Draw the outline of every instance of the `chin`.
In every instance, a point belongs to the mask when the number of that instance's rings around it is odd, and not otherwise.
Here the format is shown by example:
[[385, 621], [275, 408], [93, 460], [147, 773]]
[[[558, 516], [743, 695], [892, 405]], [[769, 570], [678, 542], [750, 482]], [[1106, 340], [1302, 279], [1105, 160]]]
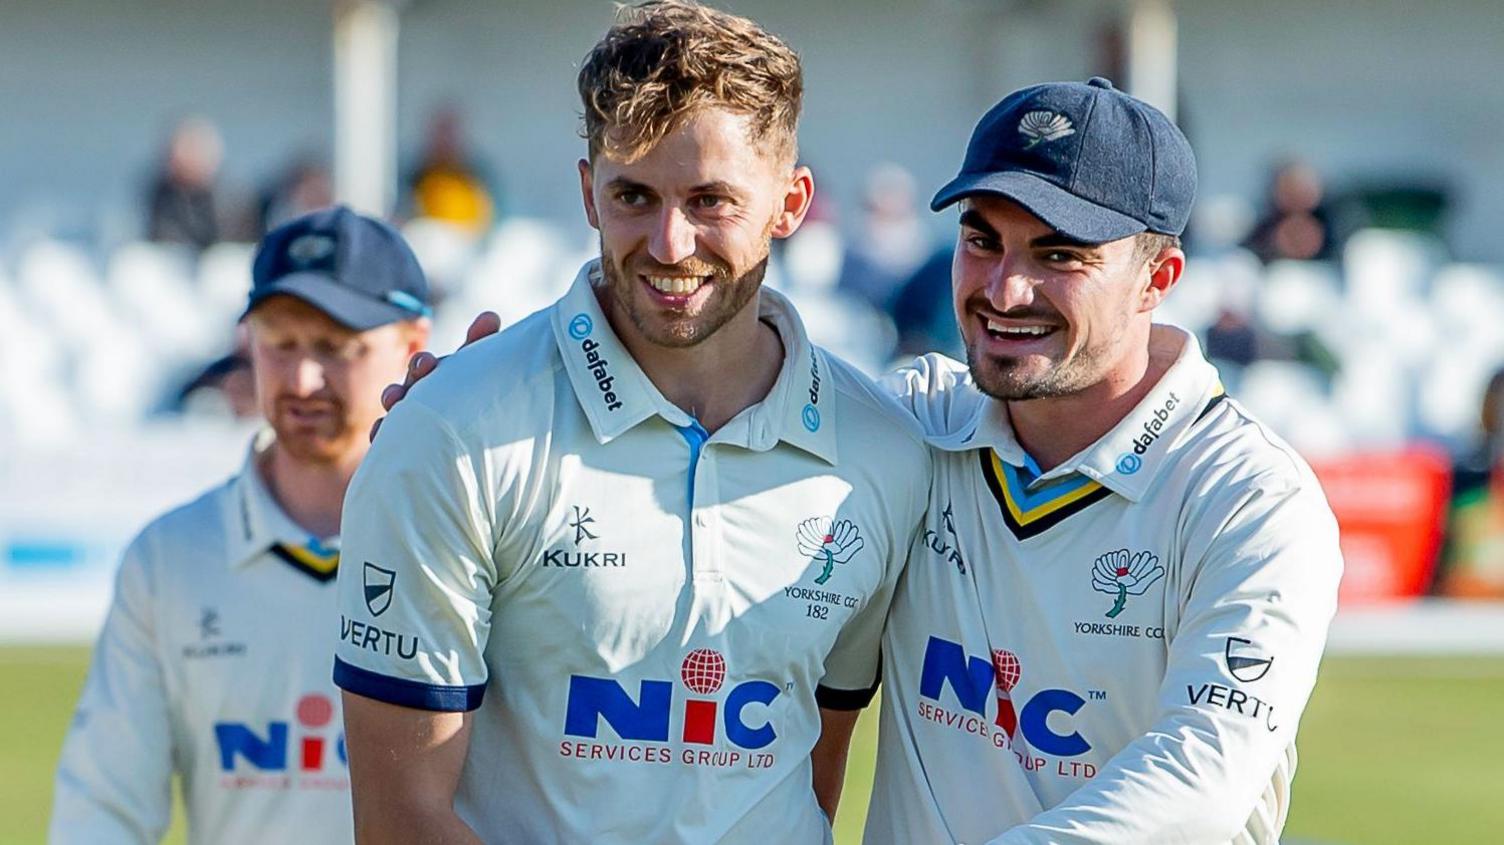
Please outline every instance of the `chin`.
[[290, 456], [300, 462], [314, 464], [326, 464], [339, 462], [352, 451], [352, 447], [357, 441], [357, 433], [349, 430], [343, 431], [336, 435], [330, 435], [321, 433], [311, 434], [305, 431], [285, 432], [277, 429], [277, 445]]
[[1046, 367], [1042, 369], [1028, 366], [1022, 362], [1013, 360], [1005, 361], [984, 358], [979, 361], [977, 355], [970, 353], [968, 362], [973, 381], [982, 392], [992, 398], [1004, 401], [1022, 401], [1064, 395], [1058, 385], [1059, 370]]

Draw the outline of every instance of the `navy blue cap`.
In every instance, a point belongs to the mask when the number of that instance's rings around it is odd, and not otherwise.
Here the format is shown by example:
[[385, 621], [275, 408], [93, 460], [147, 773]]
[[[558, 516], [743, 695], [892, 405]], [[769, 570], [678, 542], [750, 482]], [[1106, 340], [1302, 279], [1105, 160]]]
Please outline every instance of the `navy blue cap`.
[[1061, 234], [1086, 243], [1103, 243], [1146, 231], [1182, 235], [1188, 221], [1196, 189], [1196, 162], [1188, 141], [1170, 119], [1151, 105], [1116, 90], [1108, 80], [1098, 77], [1086, 83], [1049, 83], [1022, 89], [1007, 96], [984, 115], [975, 128], [959, 175], [937, 192], [930, 205], [935, 212], [966, 197], [982, 194], [1000, 195], [1018, 203]]
[[425, 275], [414, 254], [400, 234], [383, 222], [356, 213], [343, 205], [301, 216], [271, 231], [262, 241], [253, 264], [253, 283], [246, 314], [271, 295], [292, 295], [321, 310], [337, 322], [358, 332], [399, 321], [429, 316], [429, 290]]

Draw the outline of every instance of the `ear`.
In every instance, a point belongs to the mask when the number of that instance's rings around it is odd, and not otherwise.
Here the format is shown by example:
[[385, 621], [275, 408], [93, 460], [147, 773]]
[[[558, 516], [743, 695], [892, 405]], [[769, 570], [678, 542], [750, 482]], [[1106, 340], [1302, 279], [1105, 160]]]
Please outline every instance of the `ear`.
[[588, 223], [593, 228], [600, 230], [598, 215], [593, 194], [593, 174], [591, 164], [587, 159], [580, 159], [577, 163], [577, 168], [579, 172], [583, 204]]
[[787, 238], [799, 228], [810, 209], [814, 192], [813, 176], [809, 168], [801, 165], [794, 168], [789, 178], [782, 204], [774, 218], [771, 234], [773, 238]]
[[1141, 294], [1140, 311], [1145, 312], [1151, 311], [1162, 303], [1178, 283], [1183, 273], [1186, 256], [1180, 248], [1168, 247], [1163, 249], [1147, 263], [1148, 274], [1147, 283]]
[[427, 348], [432, 326], [431, 318], [422, 317], [408, 322], [407, 342], [408, 348], [406, 358], [410, 359], [415, 354]]

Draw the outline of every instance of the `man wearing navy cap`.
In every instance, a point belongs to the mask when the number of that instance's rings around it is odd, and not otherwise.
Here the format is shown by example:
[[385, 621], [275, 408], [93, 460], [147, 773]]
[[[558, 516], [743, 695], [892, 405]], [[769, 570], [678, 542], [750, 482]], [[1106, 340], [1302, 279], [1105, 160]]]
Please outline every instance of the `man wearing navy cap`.
[[936, 456], [928, 523], [893, 602], [884, 639], [882, 732], [867, 843], [1276, 843], [1288, 809], [1297, 721], [1314, 683], [1341, 569], [1334, 518], [1306, 463], [1226, 395], [1190, 333], [1152, 322], [1152, 311], [1178, 284], [1186, 259], [1179, 246], [1196, 190], [1195, 162], [1185, 137], [1160, 111], [1095, 79], [1035, 86], [1012, 93], [984, 116], [975, 130], [959, 175], [935, 195], [933, 210], [959, 204], [960, 231], [953, 267], [954, 302], [969, 366], [931, 354], [891, 377], [890, 385], [921, 421]]
[[257, 400], [269, 427], [254, 438], [243, 470], [226, 483], [149, 524], [125, 552], [112, 603], [57, 773], [50, 841], [55, 843], [158, 842], [170, 821], [172, 775], [180, 776], [191, 842], [349, 842], [353, 831], [338, 694], [330, 678], [328, 642], [333, 631], [341, 507], [346, 487], [368, 447], [367, 433], [380, 413], [379, 389], [402, 376], [407, 360], [427, 342], [428, 288], [416, 258], [394, 229], [342, 207], [295, 219], [267, 236], [257, 254], [246, 315]]

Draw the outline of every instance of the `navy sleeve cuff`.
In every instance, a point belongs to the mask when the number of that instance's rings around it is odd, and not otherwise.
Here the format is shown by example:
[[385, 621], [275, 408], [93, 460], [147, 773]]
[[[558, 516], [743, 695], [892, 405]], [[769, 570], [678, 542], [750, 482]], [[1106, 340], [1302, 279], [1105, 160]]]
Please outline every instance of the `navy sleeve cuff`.
[[347, 663], [336, 657], [333, 673], [333, 681], [340, 688], [353, 693], [384, 702], [414, 709], [447, 712], [467, 712], [480, 707], [486, 685], [464, 686], [436, 685], [385, 676]]
[[861, 710], [868, 706], [878, 689], [878, 685], [874, 684], [871, 688], [855, 690], [845, 690], [832, 688], [821, 685], [817, 687], [815, 696], [818, 706], [824, 709], [846, 711]]

